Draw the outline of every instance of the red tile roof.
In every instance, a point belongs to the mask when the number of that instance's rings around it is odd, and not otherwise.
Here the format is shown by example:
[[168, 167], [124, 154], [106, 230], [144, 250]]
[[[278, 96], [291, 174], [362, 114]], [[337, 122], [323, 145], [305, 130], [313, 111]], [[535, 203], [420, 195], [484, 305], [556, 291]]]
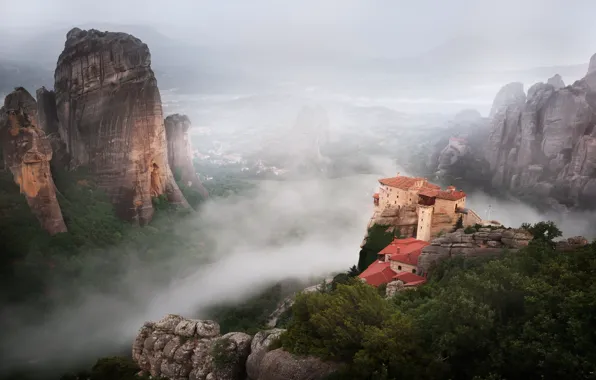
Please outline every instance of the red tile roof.
[[407, 190], [413, 187], [419, 181], [423, 181], [423, 188], [436, 189], [440, 189], [440, 187], [436, 185], [427, 182], [424, 178], [418, 177], [395, 176], [397, 177], [385, 178], [379, 179], [379, 183], [388, 186], [402, 189]]
[[403, 271], [405, 272], [399, 272], [393, 276], [393, 280], [400, 280], [404, 282], [404, 284], [417, 283], [425, 282], [426, 280], [425, 278], [414, 273]]
[[379, 255], [383, 255], [390, 254], [390, 260], [399, 262], [410, 265], [417, 265], [419, 257], [423, 248], [431, 243], [410, 237], [405, 239], [395, 239], [387, 246], [379, 252]]
[[379, 197], [379, 193], [374, 193], [373, 196], [373, 198], [378, 199]]
[[376, 287], [382, 284], [385, 284], [392, 281], [392, 279], [395, 273], [390, 267], [390, 262], [381, 262], [377, 260], [358, 276], [360, 277], [358, 278], [365, 279], [367, 283]]
[[449, 200], [451, 201], [455, 201], [460, 199], [466, 196], [466, 193], [462, 191], [439, 191], [437, 195], [436, 194], [436, 198], [441, 199]]
[[424, 189], [419, 192], [419, 195], [421, 195], [429, 197], [433, 197], [446, 200], [455, 201], [460, 199], [466, 196], [466, 193], [462, 191], [437, 190], [435, 189]]

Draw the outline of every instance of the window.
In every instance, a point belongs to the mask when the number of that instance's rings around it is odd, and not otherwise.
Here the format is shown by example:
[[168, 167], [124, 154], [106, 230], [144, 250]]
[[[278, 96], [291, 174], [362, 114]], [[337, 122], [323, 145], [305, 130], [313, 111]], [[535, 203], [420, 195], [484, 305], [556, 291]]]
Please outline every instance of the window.
[[416, 269], [412, 269], [412, 273], [416, 274], [414, 273], [416, 273]]
[[399, 267], [398, 265], [398, 270], [401, 270], [402, 269], [401, 264]]

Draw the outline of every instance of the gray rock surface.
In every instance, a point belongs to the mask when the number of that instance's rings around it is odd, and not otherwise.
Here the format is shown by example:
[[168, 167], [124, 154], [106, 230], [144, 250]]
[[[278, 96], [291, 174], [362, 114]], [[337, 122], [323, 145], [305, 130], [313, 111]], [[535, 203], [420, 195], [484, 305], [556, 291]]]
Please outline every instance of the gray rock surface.
[[547, 84], [549, 84], [553, 86], [555, 90], [561, 89], [561, 88], [565, 87], [565, 84], [562, 78], [559, 74], [555, 74], [555, 75], [547, 80]]
[[528, 245], [532, 237], [528, 231], [521, 229], [499, 229], [481, 228], [479, 231], [472, 234], [467, 234], [461, 229], [432, 240], [431, 245], [424, 247], [418, 261], [418, 266], [417, 273], [426, 274], [434, 263], [438, 264], [442, 260], [458, 255], [471, 257], [501, 254], [506, 249], [512, 251]]
[[486, 144], [484, 157], [490, 165], [493, 186], [510, 190], [535, 201], [537, 193], [544, 204], [559, 209], [570, 208], [592, 207], [596, 206], [596, 192], [594, 186], [596, 175], [596, 132], [594, 128], [596, 121], [596, 84], [595, 57], [593, 56], [590, 63], [589, 73], [582, 79], [566, 87], [557, 74], [546, 83], [537, 83], [529, 89], [527, 99], [513, 93], [513, 89], [520, 90], [519, 85], [507, 85], [496, 96], [493, 107], [490, 136]]

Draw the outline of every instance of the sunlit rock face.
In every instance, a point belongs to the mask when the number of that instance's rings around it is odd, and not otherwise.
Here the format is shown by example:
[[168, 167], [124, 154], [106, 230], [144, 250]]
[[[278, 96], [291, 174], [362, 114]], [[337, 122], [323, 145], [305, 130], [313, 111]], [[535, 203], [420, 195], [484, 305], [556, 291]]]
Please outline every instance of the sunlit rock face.
[[492, 117], [490, 135], [485, 151], [485, 157], [491, 166], [493, 186], [513, 190], [518, 193], [539, 195], [550, 203], [572, 207], [596, 205], [596, 132], [594, 128], [596, 121], [596, 73], [591, 62], [589, 73], [582, 79], [567, 87], [553, 86], [553, 84], [538, 83], [529, 88], [526, 100], [521, 95], [504, 97], [512, 101], [505, 105], [498, 94], [493, 109], [498, 109]]
[[4, 162], [11, 172], [15, 181], [26, 198], [29, 206], [45, 230], [52, 235], [67, 230], [56, 195], [55, 187], [50, 170], [50, 161], [52, 157], [52, 150], [50, 142], [44, 131], [39, 128], [36, 100], [24, 88], [18, 88], [5, 98], [4, 105], [0, 110], [0, 126], [3, 157]]
[[68, 32], [64, 50], [59, 57], [55, 75], [55, 92], [60, 135], [70, 158], [70, 167], [87, 166], [99, 185], [104, 188], [115, 204], [118, 212], [124, 218], [144, 224], [153, 217], [152, 197], [166, 194], [170, 202], [189, 207], [176, 184], [168, 163], [166, 135], [164, 125], [161, 98], [151, 64], [149, 48], [137, 38], [124, 33], [100, 32], [94, 29], [86, 31], [75, 28]]
[[185, 115], [176, 114], [166, 117], [165, 122], [168, 150], [168, 162], [175, 176], [180, 176], [180, 180], [186, 186], [194, 189], [200, 193], [204, 198], [208, 198], [208, 193], [202, 184], [193, 165], [191, 146], [188, 131], [191, 126], [190, 119]]

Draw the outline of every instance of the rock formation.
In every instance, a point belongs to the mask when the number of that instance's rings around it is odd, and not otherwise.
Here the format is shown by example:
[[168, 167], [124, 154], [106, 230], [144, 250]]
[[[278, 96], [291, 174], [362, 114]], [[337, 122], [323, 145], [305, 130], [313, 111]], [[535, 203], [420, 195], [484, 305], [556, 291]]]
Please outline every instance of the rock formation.
[[263, 380], [320, 380], [337, 369], [337, 364], [324, 362], [314, 357], [296, 357], [280, 349], [270, 350], [271, 345], [284, 330], [276, 329], [258, 332], [254, 338], [244, 333], [233, 332], [220, 336], [217, 322], [186, 319], [177, 315], [168, 315], [159, 321], [145, 323], [135, 340], [132, 347], [133, 360], [140, 366], [142, 374], [148, 374], [155, 378], [159, 376], [177, 380]]
[[489, 115], [490, 118], [493, 118], [497, 113], [501, 112], [505, 109], [512, 104], [516, 104], [525, 100], [525, 95], [522, 83], [518, 82], [514, 82], [506, 85], [498, 92], [493, 102]]
[[492, 255], [497, 255], [502, 253], [504, 249], [513, 250], [517, 250], [522, 247], [527, 246], [533, 237], [527, 230], [521, 229], [502, 229], [480, 228], [478, 232], [467, 234], [461, 229], [432, 240], [430, 245], [423, 248], [418, 260], [418, 266], [417, 273], [427, 274], [432, 264], [450, 257], [458, 256], [459, 255], [469, 257]]
[[53, 235], [67, 230], [59, 204], [56, 198], [56, 191], [50, 169], [50, 161], [52, 157], [52, 150], [50, 142], [43, 131], [39, 128], [36, 100], [23, 88], [18, 88], [5, 98], [4, 105], [0, 110], [0, 127], [3, 158], [5, 164], [10, 170], [16, 183], [20, 186], [20, 190], [25, 196], [29, 206], [45, 230]]
[[189, 119], [186, 115], [175, 114], [166, 117], [165, 124], [168, 147], [168, 159], [169, 165], [174, 174], [180, 176], [180, 180], [187, 186], [194, 189], [200, 193], [204, 198], [208, 198], [208, 193], [202, 184], [197, 174], [193, 164], [191, 146], [188, 133], [191, 123]]
[[559, 74], [555, 74], [555, 75], [547, 80], [547, 84], [552, 85], [556, 91], [557, 90], [558, 90], [564, 87], [566, 87], [565, 86], [564, 82]]
[[465, 110], [456, 114], [444, 131], [440, 132], [440, 137], [432, 147], [426, 163], [426, 175], [441, 183], [446, 183], [469, 189], [479, 188], [484, 189], [490, 186], [490, 181], [485, 180], [491, 176], [489, 166], [484, 157], [483, 145], [487, 142], [489, 132], [489, 125], [488, 118], [484, 118], [475, 110]]
[[137, 38], [124, 33], [100, 32], [93, 29], [86, 31], [75, 28], [68, 32], [64, 50], [60, 55], [55, 73], [55, 92], [60, 136], [70, 157], [70, 167], [87, 166], [100, 187], [104, 188], [115, 204], [118, 212], [122, 217], [144, 224], [153, 216], [152, 198], [165, 194], [171, 203], [189, 207], [175, 182], [168, 163], [166, 138], [161, 100], [155, 77], [150, 65], [151, 59], [148, 47]]
[[[492, 174], [492, 182], [495, 187], [505, 188], [529, 197], [544, 199], [551, 205], [563, 205], [569, 207], [585, 206], [592, 207], [596, 205], [596, 131], [593, 127], [596, 123], [596, 70], [593, 56], [588, 74], [582, 79], [569, 86], [557, 89], [551, 84], [538, 83], [529, 88], [527, 99], [522, 96], [518, 83], [507, 85], [498, 94], [493, 107], [490, 136], [486, 145], [485, 159], [490, 163]], [[516, 94], [507, 96], [501, 94], [513, 89]]]

